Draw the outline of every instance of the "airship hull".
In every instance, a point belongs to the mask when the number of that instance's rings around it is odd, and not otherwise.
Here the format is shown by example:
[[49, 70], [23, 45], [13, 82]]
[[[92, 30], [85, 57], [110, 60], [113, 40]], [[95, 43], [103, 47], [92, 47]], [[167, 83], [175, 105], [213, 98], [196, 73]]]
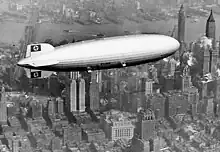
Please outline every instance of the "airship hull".
[[[37, 67], [31, 67], [31, 69], [43, 70], [48, 71], [58, 71], [62, 72], [75, 71], [81, 71], [96, 70], [109, 69], [116, 68], [120, 68], [124, 67], [122, 62], [119, 62], [122, 60], [120, 59], [116, 60], [114, 60], [110, 62], [96, 60], [95, 62], [85, 63], [79, 64], [81, 63], [76, 64], [68, 63], [61, 63], [54, 65], [45, 66]], [[168, 57], [174, 54], [176, 52], [172, 52], [170, 53], [165, 54], [155, 57], [151, 58], [139, 59], [137, 60], [133, 59], [127, 60], [124, 62], [126, 65], [126, 67], [138, 65], [145, 64], [151, 62], [155, 62], [167, 57]]]
[[63, 46], [54, 48], [54, 51], [42, 53], [38, 56], [31, 57], [19, 62], [17, 65], [32, 69], [44, 70], [49, 71], [78, 71], [97, 70], [115, 68], [119, 68], [127, 66], [132, 66], [160, 60], [175, 53], [175, 52], [179, 47], [178, 41], [173, 38], [167, 36], [161, 35], [133, 35], [129, 36], [124, 36], [109, 38], [98, 40], [87, 41], [78, 43], [70, 44]]

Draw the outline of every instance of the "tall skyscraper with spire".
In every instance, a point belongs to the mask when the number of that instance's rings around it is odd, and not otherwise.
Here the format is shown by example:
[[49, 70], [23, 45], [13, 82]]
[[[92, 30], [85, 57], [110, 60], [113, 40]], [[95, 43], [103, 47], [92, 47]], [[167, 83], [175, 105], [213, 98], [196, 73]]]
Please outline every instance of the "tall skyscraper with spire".
[[215, 34], [216, 28], [215, 21], [212, 10], [211, 11], [211, 12], [206, 24], [206, 37], [211, 38], [214, 40], [215, 40]]
[[180, 43], [185, 41], [185, 14], [184, 7], [182, 4], [179, 11], [178, 20], [178, 40]]
[[211, 40], [212, 38], [212, 48], [210, 48], [210, 59], [209, 72], [213, 73], [214, 72], [216, 71], [215, 67], [217, 63], [218, 59], [218, 49], [217, 51], [215, 44], [216, 46], [216, 33], [215, 35], [216, 31], [216, 26], [215, 21], [212, 10], [211, 10], [209, 18], [207, 19], [206, 28], [206, 37], [210, 38]]
[[184, 49], [183, 45], [184, 47], [185, 37], [185, 14], [184, 7], [182, 4], [179, 11], [178, 20], [178, 33], [177, 40], [180, 42], [180, 46], [179, 51], [176, 52], [175, 57], [177, 60], [180, 60], [180, 58], [184, 50]]

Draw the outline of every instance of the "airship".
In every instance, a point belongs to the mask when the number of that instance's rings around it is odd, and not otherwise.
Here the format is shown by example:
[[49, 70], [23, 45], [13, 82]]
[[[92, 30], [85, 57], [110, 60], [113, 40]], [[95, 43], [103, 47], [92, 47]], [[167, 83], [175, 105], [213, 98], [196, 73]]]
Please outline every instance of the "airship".
[[[57, 47], [53, 47], [52, 45], [45, 43], [32, 44], [28, 45], [25, 58], [21, 60], [17, 63], [18, 66], [26, 68], [26, 72], [29, 72], [29, 76], [32, 78], [39, 78], [46, 77], [50, 76], [53, 72], [51, 71], [62, 72], [87, 71], [99, 70], [103, 69], [120, 68], [130, 66], [138, 65], [150, 62], [154, 62], [167, 57], [175, 53], [180, 46], [179, 42], [175, 39], [171, 37], [163, 35], [153, 34], [139, 34], [135, 35], [131, 35], [111, 37], [85, 41], [64, 45]], [[48, 71], [50, 73], [42, 75], [42, 71]]]

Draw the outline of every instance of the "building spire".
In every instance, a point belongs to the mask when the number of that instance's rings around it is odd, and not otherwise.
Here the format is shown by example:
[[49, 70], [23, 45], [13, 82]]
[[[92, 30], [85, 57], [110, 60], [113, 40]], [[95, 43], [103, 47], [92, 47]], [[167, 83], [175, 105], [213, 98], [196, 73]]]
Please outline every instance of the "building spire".
[[207, 22], [215, 22], [215, 21], [212, 10], [211, 10], [209, 18], [208, 18]]
[[179, 10], [180, 13], [179, 14], [185, 13], [184, 12], [184, 5], [182, 4]]
[[180, 10], [183, 10], [184, 8], [183, 4], [181, 4]]

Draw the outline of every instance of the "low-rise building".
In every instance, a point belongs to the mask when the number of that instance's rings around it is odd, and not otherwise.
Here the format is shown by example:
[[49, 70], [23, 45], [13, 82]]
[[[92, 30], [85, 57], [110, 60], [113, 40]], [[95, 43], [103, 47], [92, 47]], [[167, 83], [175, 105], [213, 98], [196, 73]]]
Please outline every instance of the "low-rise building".
[[101, 127], [104, 131], [107, 138], [111, 140], [116, 140], [125, 138], [126, 139], [132, 139], [132, 138], [134, 134], [134, 128], [135, 128], [133, 124], [132, 125], [133, 120], [129, 118], [132, 115], [127, 112], [122, 112], [114, 110], [112, 110], [105, 113], [101, 116], [100, 125]]
[[89, 142], [94, 141], [101, 141], [105, 139], [105, 134], [102, 129], [93, 128], [93, 129], [91, 128], [89, 129], [83, 129], [82, 135], [85, 140]]

